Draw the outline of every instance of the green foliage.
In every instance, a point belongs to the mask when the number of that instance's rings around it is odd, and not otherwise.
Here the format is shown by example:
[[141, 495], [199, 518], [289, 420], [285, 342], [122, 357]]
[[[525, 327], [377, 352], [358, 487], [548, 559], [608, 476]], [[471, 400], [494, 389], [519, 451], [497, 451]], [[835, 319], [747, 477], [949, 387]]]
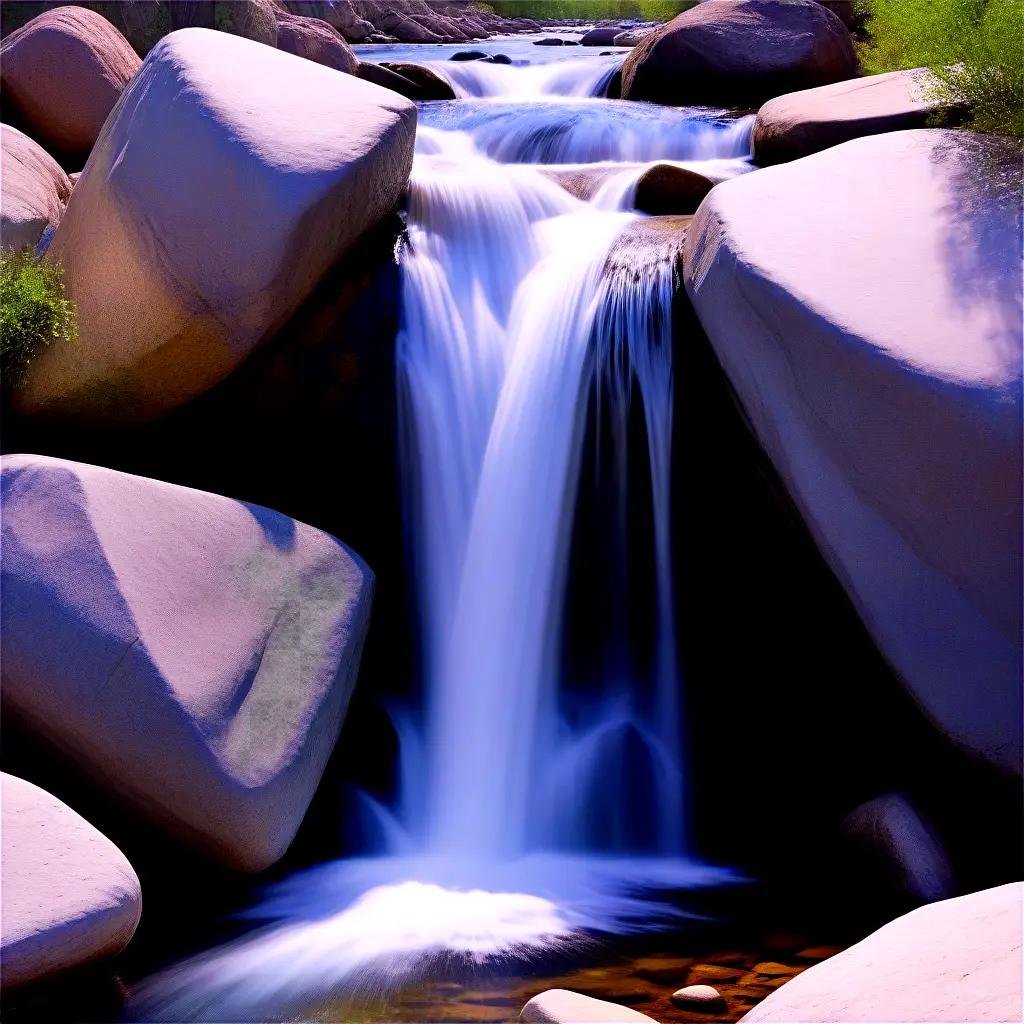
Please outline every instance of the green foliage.
[[935, 75], [930, 97], [946, 104], [967, 108], [969, 126], [979, 131], [1007, 135], [1019, 139], [1024, 137], [1024, 0], [861, 0], [868, 16], [866, 31], [870, 40], [861, 48], [861, 61], [866, 71], [873, 73], [927, 66]]
[[72, 341], [78, 332], [74, 304], [65, 297], [62, 268], [51, 259], [34, 260], [31, 249], [21, 251], [3, 251], [0, 255], [0, 375], [5, 391], [15, 387], [22, 379], [31, 360], [42, 347], [59, 340]]

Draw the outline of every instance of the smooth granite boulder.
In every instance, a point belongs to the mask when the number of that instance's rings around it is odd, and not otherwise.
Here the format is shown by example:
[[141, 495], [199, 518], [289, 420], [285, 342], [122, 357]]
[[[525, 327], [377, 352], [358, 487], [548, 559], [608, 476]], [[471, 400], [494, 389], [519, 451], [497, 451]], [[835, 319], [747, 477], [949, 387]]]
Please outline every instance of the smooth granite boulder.
[[741, 1018], [744, 1024], [766, 1024], [770, 1022], [846, 1022], [897, 1021], [906, 1024], [945, 1022], [952, 1024], [995, 1022], [1016, 1024], [1022, 1020], [1022, 883], [1010, 884], [925, 906], [892, 921], [857, 944], [796, 976]]
[[0, 87], [3, 93], [6, 120], [14, 119], [50, 152], [70, 157], [89, 153], [114, 105], [141, 65], [138, 55], [113, 25], [97, 13], [80, 7], [62, 7], [44, 12], [8, 36], [0, 44]]
[[931, 119], [943, 114], [946, 107], [928, 94], [929, 74], [925, 68], [871, 76], [780, 96], [768, 101], [758, 112], [754, 129], [754, 160], [764, 166], [797, 159], [859, 137], [893, 131], [926, 127]]
[[129, 943], [141, 916], [140, 882], [125, 856], [92, 825], [57, 798], [23, 779], [2, 773], [0, 777], [0, 836], [3, 845], [0, 860], [0, 983], [5, 989], [56, 975], [71, 968], [115, 955]]
[[234, 867], [257, 871], [279, 859], [295, 834], [335, 742], [353, 688], [370, 609], [373, 574], [336, 539], [276, 512], [220, 496], [100, 468], [38, 456], [5, 456], [2, 471], [3, 705], [109, 790], [174, 833]]
[[315, 18], [305, 17], [277, 11], [277, 45], [280, 50], [310, 60], [344, 73], [353, 75], [357, 73], [359, 62], [351, 48], [339, 32], [327, 23]]
[[405, 189], [411, 165], [416, 115], [414, 105], [396, 94], [324, 66], [233, 35], [202, 29], [186, 29], [167, 36], [154, 48], [100, 138], [55, 235], [51, 250], [63, 261], [68, 295], [78, 306], [79, 340], [73, 345], [51, 345], [34, 363], [15, 401], [21, 410], [110, 422], [152, 418], [200, 394], [226, 376], [291, 315], [325, 274], [362, 234], [394, 208]]
[[6, 249], [35, 248], [45, 232], [54, 230], [59, 222], [72, 190], [72, 182], [56, 161], [31, 139], [13, 127], [0, 124], [0, 168], [0, 244]]
[[839, 18], [813, 0], [706, 0], [638, 41], [622, 65], [622, 98], [676, 104], [747, 105], [798, 89], [811, 88], [857, 76], [857, 63], [851, 36]]
[[526, 1003], [521, 1012], [520, 1019], [525, 1024], [635, 1024], [654, 1024], [653, 1018], [631, 1008], [563, 989], [550, 989], [539, 994]]
[[1002, 180], [999, 144], [966, 131], [912, 130], [859, 139], [797, 161], [717, 185], [700, 206], [685, 246], [685, 282], [697, 313], [756, 433], [826, 558], [880, 649], [935, 725], [960, 746], [1013, 773], [1021, 770], [1021, 384], [1021, 219], [1016, 152], [1005, 153], [1010, 181]]

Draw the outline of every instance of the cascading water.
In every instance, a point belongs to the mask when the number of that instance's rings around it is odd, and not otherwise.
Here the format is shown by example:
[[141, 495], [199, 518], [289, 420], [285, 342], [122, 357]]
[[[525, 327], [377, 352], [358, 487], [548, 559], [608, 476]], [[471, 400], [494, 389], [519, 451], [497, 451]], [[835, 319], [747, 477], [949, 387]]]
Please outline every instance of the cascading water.
[[[641, 218], [627, 208], [643, 166], [623, 167], [621, 161], [707, 161], [717, 178], [743, 170], [751, 120], [579, 97], [600, 91], [617, 64], [578, 60], [536, 68], [466, 65], [445, 68], [462, 95], [502, 97], [422, 104], [402, 269], [402, 325], [397, 348], [403, 455], [423, 644], [424, 706], [396, 722], [402, 746], [400, 800], [393, 810], [370, 801], [388, 848], [386, 856], [342, 860], [304, 873], [278, 886], [251, 916], [273, 923], [263, 931], [157, 977], [139, 989], [137, 1007], [151, 1019], [271, 1019], [306, 1006], [325, 991], [391, 987], [428, 972], [434, 957], [524, 955], [589, 934], [647, 928], [677, 913], [656, 892], [723, 882], [728, 873], [687, 860], [681, 715], [671, 568], [672, 303], [676, 252], [619, 253], [621, 239]], [[653, 652], [643, 668], [618, 664], [581, 697], [565, 685], [562, 634], [581, 463], [595, 414], [606, 426], [617, 492], [625, 493], [634, 394], [641, 403], [652, 514]], [[590, 204], [574, 197], [543, 172], [554, 161], [588, 164], [620, 161]]]

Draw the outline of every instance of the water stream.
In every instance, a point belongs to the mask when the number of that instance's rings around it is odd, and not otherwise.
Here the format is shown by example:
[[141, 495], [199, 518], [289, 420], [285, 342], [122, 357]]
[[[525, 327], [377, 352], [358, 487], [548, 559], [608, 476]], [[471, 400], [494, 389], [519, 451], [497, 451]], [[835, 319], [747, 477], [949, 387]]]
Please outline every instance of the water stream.
[[[386, 853], [322, 865], [278, 885], [251, 915], [266, 925], [243, 940], [153, 978], [136, 993], [137, 1012], [165, 1020], [279, 1019], [335, 989], [379, 991], [428, 974], [436, 959], [529, 956], [591, 935], [653, 927], [680, 913], [657, 893], [720, 882], [727, 874], [689, 858], [684, 747], [672, 572], [670, 485], [673, 391], [671, 310], [676, 268], [671, 253], [616, 257], [618, 241], [641, 217], [631, 208], [635, 184], [647, 163], [665, 160], [704, 169], [716, 180], [745, 170], [752, 119], [601, 99], [620, 57], [552, 60], [537, 65], [438, 64], [461, 98], [421, 105], [402, 271], [402, 324], [396, 354], [402, 423], [402, 461], [424, 663], [422, 704], [395, 716], [401, 749], [399, 797], [391, 803], [365, 798]], [[588, 451], [616, 497], [600, 541], [609, 565], [602, 598], [614, 621], [628, 621], [630, 595], [616, 564], [650, 581], [652, 617], [645, 657], [630, 656], [627, 642], [595, 672], [576, 672], [563, 638], [582, 464]], [[603, 182], [590, 203], [577, 199], [544, 173], [553, 164], [599, 168]], [[630, 525], [624, 494], [631, 485], [648, 488], [649, 521]], [[652, 538], [642, 573], [626, 527]], [[643, 431], [635, 443], [637, 402]]]

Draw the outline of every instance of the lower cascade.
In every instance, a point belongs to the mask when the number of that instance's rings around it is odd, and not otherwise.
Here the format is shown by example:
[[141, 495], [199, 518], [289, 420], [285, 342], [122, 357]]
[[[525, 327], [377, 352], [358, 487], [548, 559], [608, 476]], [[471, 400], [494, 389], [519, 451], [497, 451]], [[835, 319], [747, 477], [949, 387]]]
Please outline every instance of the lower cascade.
[[[636, 181], [652, 161], [705, 169], [714, 180], [746, 170], [752, 120], [599, 98], [618, 63], [577, 58], [541, 68], [454, 64], [449, 71], [460, 100], [421, 104], [402, 265], [402, 324], [397, 344], [402, 464], [423, 661], [421, 702], [394, 715], [401, 753], [399, 795], [393, 806], [365, 797], [364, 804], [382, 836], [383, 853], [327, 863], [277, 884], [250, 915], [264, 925], [243, 938], [151, 978], [135, 994], [135, 1011], [152, 1020], [278, 1020], [336, 992], [377, 992], [423, 978], [455, 953], [474, 963], [571, 946], [594, 935], [654, 928], [681, 914], [666, 893], [728, 881], [729, 873], [688, 857], [686, 765], [672, 575], [671, 457], [673, 401], [672, 316], [676, 253], [627, 241], [645, 219], [632, 208]], [[601, 171], [602, 183], [589, 201], [579, 200], [544, 171], [567, 163]], [[579, 652], [569, 638], [572, 615], [595, 615], [589, 633], [601, 651]], [[574, 580], [574, 565], [597, 561], [597, 587]], [[628, 611], [637, 593], [652, 614], [639, 632]]]

